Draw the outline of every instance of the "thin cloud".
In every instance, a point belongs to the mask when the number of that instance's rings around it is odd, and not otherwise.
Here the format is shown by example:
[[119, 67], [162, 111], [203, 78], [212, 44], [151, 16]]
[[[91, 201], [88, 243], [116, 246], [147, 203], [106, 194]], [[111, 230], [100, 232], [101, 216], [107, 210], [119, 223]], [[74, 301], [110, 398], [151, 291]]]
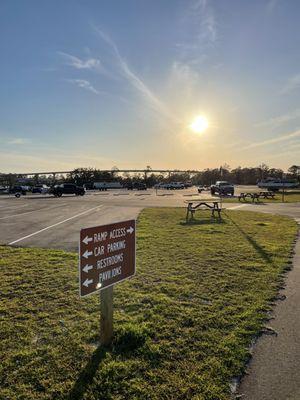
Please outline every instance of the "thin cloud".
[[250, 149], [254, 148], [261, 147], [273, 144], [284, 142], [286, 142], [293, 138], [300, 137], [300, 130], [297, 130], [297, 131], [287, 134], [281, 136], [266, 140], [258, 142], [255, 142], [248, 145], [241, 149], [242, 150]]
[[293, 111], [285, 114], [280, 115], [280, 116], [268, 119], [269, 120], [259, 122], [254, 125], [256, 127], [268, 127], [275, 128], [285, 123], [295, 119], [300, 118], [300, 109], [297, 109]]
[[288, 80], [282, 89], [280, 93], [283, 94], [287, 94], [295, 90], [300, 88], [300, 73], [289, 78]]
[[200, 26], [199, 39], [204, 40], [208, 40], [213, 43], [217, 37], [217, 32], [215, 16], [212, 8], [208, 0], [199, 0], [194, 3], [193, 9], [195, 12], [197, 17], [199, 17], [200, 22]]
[[85, 60], [81, 59], [80, 58], [64, 52], [58, 52], [65, 60], [65, 64], [80, 70], [84, 70], [85, 69], [89, 70], [104, 71], [104, 69], [100, 60], [95, 58], [89, 58]]
[[204, 62], [208, 57], [207, 52], [209, 48], [213, 47], [218, 37], [217, 24], [214, 11], [210, 1], [206, 0], [197, 0], [191, 2], [184, 13], [182, 20], [183, 32], [183, 40], [176, 44], [179, 52], [179, 57], [187, 63], [196, 65]]
[[152, 107], [155, 110], [166, 117], [170, 119], [175, 120], [178, 122], [170, 112], [167, 107], [151, 90], [136, 73], [133, 72], [125, 60], [122, 56], [116, 44], [107, 34], [97, 27], [93, 26], [94, 29], [104, 42], [109, 45], [114, 55], [121, 74], [123, 78], [125, 78], [130, 85], [135, 88], [135, 90], [145, 98]]
[[8, 146], [9, 145], [22, 145], [30, 143], [30, 139], [26, 138], [13, 138], [7, 141]]
[[79, 87], [89, 91], [93, 93], [98, 95], [99, 93], [99, 91], [95, 89], [92, 85], [88, 80], [80, 79], [67, 79], [67, 81], [73, 84], [78, 86]]

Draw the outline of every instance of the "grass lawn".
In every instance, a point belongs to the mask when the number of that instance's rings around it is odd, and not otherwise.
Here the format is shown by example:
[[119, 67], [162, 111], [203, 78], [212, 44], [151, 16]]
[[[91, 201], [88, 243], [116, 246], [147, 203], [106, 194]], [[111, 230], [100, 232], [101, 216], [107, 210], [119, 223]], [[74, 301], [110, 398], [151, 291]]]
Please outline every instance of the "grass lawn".
[[[284, 202], [287, 203], [300, 202], [300, 191], [298, 190], [289, 190], [291, 191], [286, 191], [284, 197]], [[276, 192], [275, 194], [275, 198], [273, 199], [259, 199], [259, 203], [282, 203], [282, 192]], [[223, 199], [224, 202], [238, 202], [239, 204], [239, 201], [237, 197], [232, 198], [228, 197]], [[252, 199], [248, 197], [246, 201], [242, 200], [241, 201], [240, 203], [250, 203], [252, 204]]]
[[0, 399], [10, 400], [19, 399], [41, 400], [48, 399], [124, 400], [151, 399], [159, 400], [182, 399], [213, 400], [230, 399], [230, 380], [241, 374], [249, 357], [249, 346], [253, 338], [261, 330], [266, 318], [266, 314], [284, 278], [284, 272], [291, 267], [290, 255], [297, 228], [296, 223], [285, 217], [238, 211], [224, 211], [222, 222], [211, 221], [208, 213], [198, 214], [194, 223], [185, 224], [185, 208], [156, 208], [144, 210], [139, 217], [138, 226], [137, 275], [133, 278], [114, 287], [115, 325], [115, 338], [111, 348], [98, 347], [99, 317], [99, 296], [95, 295], [82, 300], [78, 298], [77, 255], [55, 250], [0, 247]]

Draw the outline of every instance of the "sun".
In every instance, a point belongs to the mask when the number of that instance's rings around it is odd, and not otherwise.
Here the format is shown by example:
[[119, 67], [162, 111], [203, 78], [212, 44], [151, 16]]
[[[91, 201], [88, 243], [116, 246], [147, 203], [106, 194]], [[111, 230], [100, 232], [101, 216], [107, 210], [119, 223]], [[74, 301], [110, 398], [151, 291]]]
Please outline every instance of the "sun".
[[206, 117], [202, 115], [198, 115], [189, 126], [189, 127], [193, 132], [197, 133], [201, 133], [205, 131], [208, 128], [209, 124], [209, 123]]

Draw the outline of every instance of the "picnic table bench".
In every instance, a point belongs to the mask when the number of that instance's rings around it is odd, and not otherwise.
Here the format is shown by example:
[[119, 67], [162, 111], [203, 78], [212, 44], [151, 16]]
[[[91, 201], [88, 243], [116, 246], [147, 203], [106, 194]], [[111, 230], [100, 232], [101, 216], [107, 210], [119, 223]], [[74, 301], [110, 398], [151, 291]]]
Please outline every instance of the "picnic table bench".
[[259, 191], [260, 197], [262, 197], [268, 199], [274, 199], [275, 197], [275, 193], [267, 191], [261, 191], [260, 193]]
[[196, 211], [205, 210], [211, 211], [211, 216], [215, 218], [215, 213], [217, 213], [219, 218], [221, 218], [221, 212], [222, 210], [220, 201], [194, 201], [188, 200], [184, 202], [187, 203], [187, 209], [186, 220], [190, 219], [189, 218], [189, 214], [190, 215], [192, 220]]
[[238, 197], [239, 202], [240, 201], [242, 200], [246, 201], [247, 196], [248, 197], [252, 199], [252, 203], [253, 202], [256, 200], [258, 202], [260, 198], [271, 199], [271, 198], [274, 199], [275, 195], [274, 193], [266, 191], [261, 191], [259, 192], [250, 192], [246, 193], [242, 192]]

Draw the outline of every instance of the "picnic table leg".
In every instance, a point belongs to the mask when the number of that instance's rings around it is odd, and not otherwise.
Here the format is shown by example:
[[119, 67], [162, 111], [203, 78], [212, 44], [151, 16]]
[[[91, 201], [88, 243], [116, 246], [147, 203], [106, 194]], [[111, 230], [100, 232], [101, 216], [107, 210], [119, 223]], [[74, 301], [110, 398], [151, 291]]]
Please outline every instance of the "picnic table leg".
[[[190, 219], [191, 220], [193, 216], [192, 212], [188, 207], [187, 211], [186, 220], [188, 223], [189, 219]], [[189, 216], [191, 213], [191, 217], [189, 218]]]
[[189, 219], [189, 214], [191, 214], [191, 220], [193, 217], [192, 203], [188, 203], [186, 218], [186, 221], [190, 220]]

